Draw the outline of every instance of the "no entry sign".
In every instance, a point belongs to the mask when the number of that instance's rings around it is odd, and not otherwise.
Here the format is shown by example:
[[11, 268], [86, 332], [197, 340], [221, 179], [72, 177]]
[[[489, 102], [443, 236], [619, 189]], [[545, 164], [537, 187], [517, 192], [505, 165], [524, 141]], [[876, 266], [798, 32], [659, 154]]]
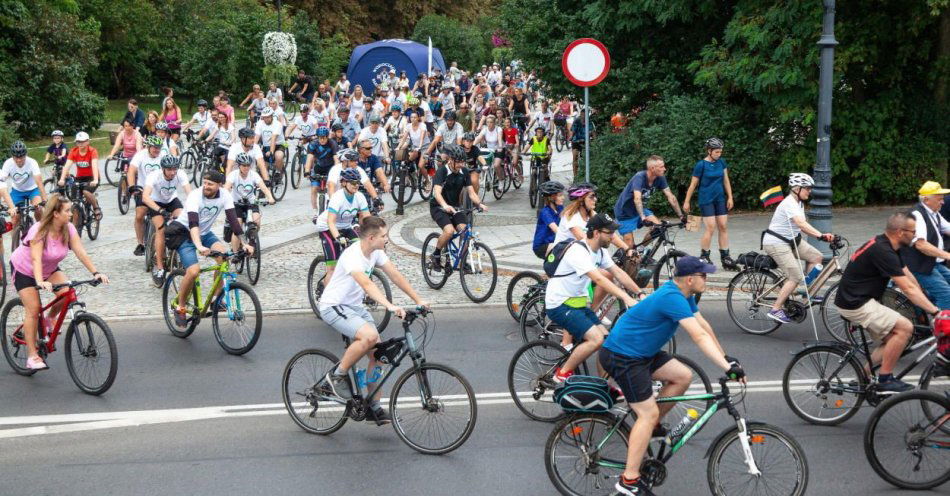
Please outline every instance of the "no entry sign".
[[562, 56], [562, 69], [565, 75], [573, 84], [583, 87], [594, 86], [603, 80], [609, 71], [610, 63], [609, 53], [603, 44], [593, 38], [581, 38], [568, 45]]

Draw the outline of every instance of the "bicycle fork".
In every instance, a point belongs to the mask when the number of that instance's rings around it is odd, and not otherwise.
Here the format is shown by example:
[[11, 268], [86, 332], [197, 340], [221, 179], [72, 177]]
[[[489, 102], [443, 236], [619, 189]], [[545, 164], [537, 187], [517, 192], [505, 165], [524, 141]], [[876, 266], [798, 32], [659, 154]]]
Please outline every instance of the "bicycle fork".
[[762, 476], [761, 471], [758, 469], [751, 451], [749, 435], [745, 419], [741, 418], [737, 419], [737, 424], [739, 431], [739, 438], [749, 475]]

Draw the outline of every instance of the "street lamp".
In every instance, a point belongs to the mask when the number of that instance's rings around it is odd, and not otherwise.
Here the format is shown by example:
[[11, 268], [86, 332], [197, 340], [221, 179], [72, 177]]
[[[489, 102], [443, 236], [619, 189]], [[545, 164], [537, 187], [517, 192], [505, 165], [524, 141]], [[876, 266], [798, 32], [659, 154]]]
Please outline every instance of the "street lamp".
[[[832, 207], [831, 168], [830, 163], [833, 77], [834, 50], [838, 43], [834, 36], [834, 24], [835, 0], [823, 0], [824, 8], [822, 35], [818, 43], [820, 50], [820, 80], [817, 125], [817, 159], [814, 169], [815, 184], [808, 214], [809, 222], [822, 233], [832, 232]], [[815, 239], [810, 239], [813, 245], [821, 250], [826, 259], [830, 257], [830, 251], [827, 245]]]
[[276, 29], [280, 32], [282, 31], [281, 20], [281, 0], [275, 0], [276, 7], [277, 11], [277, 19], [278, 29]]

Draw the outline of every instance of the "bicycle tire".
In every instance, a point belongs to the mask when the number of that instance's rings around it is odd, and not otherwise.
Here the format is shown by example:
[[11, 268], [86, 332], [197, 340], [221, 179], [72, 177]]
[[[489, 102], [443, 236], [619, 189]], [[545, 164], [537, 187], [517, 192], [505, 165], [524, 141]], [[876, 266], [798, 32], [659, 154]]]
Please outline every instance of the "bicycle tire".
[[119, 181], [118, 185], [116, 189], [117, 193], [117, 197], [118, 209], [121, 215], [126, 215], [130, 208], [130, 196], [128, 189], [127, 176], [122, 176]]
[[197, 160], [195, 152], [191, 148], [182, 154], [180, 158], [180, 167], [183, 171], [188, 172], [192, 171], [194, 167]]
[[[0, 328], [3, 334], [0, 338], [2, 341], [2, 348], [5, 359], [15, 373], [25, 376], [31, 376], [38, 371], [26, 368], [26, 363], [28, 358], [26, 346], [14, 343], [12, 338], [18, 327], [22, 326], [25, 319], [25, 307], [19, 297], [16, 297], [7, 302], [0, 315]], [[16, 307], [20, 308], [16, 317], [10, 317]]]
[[[295, 153], [291, 162], [290, 171], [290, 179], [291, 187], [296, 190], [300, 185], [302, 177], [302, 166], [299, 162], [300, 158], [300, 152]], [[298, 143], [298, 147], [300, 146]]]
[[275, 172], [279, 176], [277, 181], [272, 183], [272, 193], [276, 201], [281, 201], [285, 196], [288, 184], [288, 180], [287, 175], [284, 171], [276, 172], [276, 168], [274, 171], [269, 171], [272, 178]]
[[254, 251], [253, 255], [241, 257], [244, 261], [246, 265], [248, 279], [251, 285], [256, 285], [260, 277], [260, 272], [262, 255], [260, 245], [260, 239], [256, 229], [252, 236], [248, 239], [248, 243], [253, 247]]
[[155, 235], [155, 230], [151, 220], [147, 218], [145, 221], [145, 229], [146, 231], [144, 237], [145, 242], [144, 246], [145, 248], [144, 258], [145, 270], [146, 273], [151, 273], [154, 268], [155, 251], [154, 247]]
[[[311, 308], [317, 318], [322, 320], [319, 309], [319, 301], [324, 288], [315, 278], [315, 274], [321, 282], [326, 272], [326, 261], [324, 255], [318, 255], [313, 260], [310, 265], [308, 272], [307, 286], [308, 298]], [[318, 267], [323, 266], [322, 270]]]
[[[229, 284], [228, 293], [230, 300], [227, 311], [223, 312], [218, 310], [218, 304], [213, 304], [211, 313], [213, 333], [220, 347], [230, 354], [239, 356], [247, 353], [252, 350], [260, 338], [263, 318], [262, 308], [258, 297], [251, 287], [239, 281], [234, 281]], [[228, 342], [226, 334], [221, 327], [225, 320], [233, 323], [240, 322], [246, 330], [240, 333], [242, 337], [235, 346]], [[254, 322], [252, 326], [243, 325], [248, 318], [249, 310], [253, 311]], [[218, 300], [224, 299], [226, 293], [222, 292]], [[232, 320], [230, 312], [235, 316]], [[241, 296], [242, 291], [246, 296]], [[252, 307], [247, 307], [249, 302]]]
[[57, 181], [52, 178], [44, 180], [43, 186], [48, 195], [50, 195], [57, 192], [59, 188]]
[[408, 205], [412, 200], [416, 192], [417, 187], [415, 175], [406, 171], [404, 168], [400, 167], [400, 172], [394, 176], [393, 183], [391, 187], [390, 193], [394, 201], [399, 205]]
[[87, 214], [85, 220], [85, 224], [88, 236], [90, 240], [96, 240], [99, 234], [101, 225], [100, 219], [97, 218], [91, 206], [87, 204]]
[[[308, 433], [320, 435], [329, 435], [340, 429], [348, 419], [351, 405], [327, 405], [326, 401], [322, 406], [329, 414], [328, 419], [333, 421], [325, 428], [318, 428], [307, 422], [304, 417], [315, 418], [315, 413], [322, 408], [319, 401], [322, 392], [314, 390], [329, 370], [336, 368], [339, 360], [336, 356], [329, 352], [317, 349], [305, 349], [295, 354], [286, 365], [282, 377], [282, 396], [285, 407], [294, 423]], [[316, 355], [325, 360], [326, 364], [305, 366], [298, 369], [303, 376], [301, 387], [308, 387], [302, 391], [292, 392], [293, 387], [291, 383], [296, 363], [309, 355]], [[303, 396], [309, 405], [316, 407], [307, 415], [303, 416], [298, 414], [293, 402], [293, 395]], [[339, 419], [335, 413], [335, 408], [340, 408]], [[325, 390], [322, 395], [328, 395]]]
[[[506, 181], [509, 181], [510, 179], [507, 175], [503, 175], [505, 176], [501, 178], [494, 177], [491, 187], [492, 194], [496, 200], [500, 200], [503, 196], [507, 188], [505, 185]], [[502, 169], [502, 173], [504, 173], [504, 169]]]
[[[475, 394], [469, 382], [453, 368], [438, 363], [428, 362], [411, 369], [402, 374], [393, 386], [390, 402], [390, 410], [393, 420], [392, 424], [398, 437], [411, 448], [423, 454], [446, 454], [458, 448], [469, 438], [475, 427], [477, 419], [477, 404]], [[463, 396], [468, 399], [468, 416], [454, 440], [444, 445], [436, 446], [422, 446], [418, 439], [412, 439], [406, 429], [421, 424], [428, 426], [442, 420], [457, 417], [453, 415], [445, 415], [446, 407], [451, 408], [464, 399]], [[435, 371], [440, 371], [458, 383], [461, 390], [446, 395], [450, 402], [434, 397], [431, 390], [437, 381], [433, 378]], [[414, 422], [405, 418], [413, 411], [434, 414], [425, 422]], [[421, 395], [417, 398], [409, 397], [400, 399], [400, 395], [411, 378], [416, 378], [416, 383], [407, 388], [405, 395]], [[446, 435], [450, 431], [443, 425], [439, 430], [440, 436]], [[420, 404], [424, 398], [425, 405]], [[410, 405], [415, 405], [415, 409]]]
[[115, 186], [116, 182], [114, 174], [110, 174], [110, 171], [117, 172], [113, 170], [118, 163], [119, 163], [118, 159], [114, 156], [107, 158], [103, 166], [103, 174], [106, 180], [111, 186]]
[[431, 232], [426, 238], [422, 247], [422, 251], [420, 256], [423, 276], [428, 286], [433, 289], [441, 289], [447, 281], [451, 271], [451, 258], [448, 253], [449, 249], [448, 246], [444, 247], [441, 256], [443, 266], [441, 271], [437, 271], [432, 268], [431, 257], [436, 245], [436, 241], [440, 235]]
[[432, 180], [432, 176], [427, 173], [425, 175], [417, 174], [417, 188], [420, 194], [420, 198], [424, 201], [428, 201], [432, 197], [434, 185]]
[[[869, 381], [865, 375], [863, 365], [852, 357], [848, 361], [847, 365], [834, 377], [828, 377], [829, 370], [817, 370], [818, 367], [833, 368], [845, 360], [846, 353], [839, 347], [832, 345], [814, 345], [799, 351], [788, 364], [783, 374], [782, 385], [784, 399], [792, 411], [801, 419], [815, 425], [837, 425], [853, 417], [859, 410], [865, 398], [865, 391]], [[802, 404], [813, 395], [818, 401], [818, 413], [812, 413]], [[830, 403], [832, 411], [844, 411], [840, 415], [829, 417], [818, 416], [827, 408], [829, 398], [834, 401]], [[856, 386], [861, 392], [851, 392], [845, 389], [855, 387], [848, 384], [852, 381], [856, 381]], [[854, 396], [853, 404], [844, 408], [845, 398]], [[804, 364], [800, 372], [795, 369], [798, 363]], [[804, 392], [800, 394], [793, 394], [793, 388]], [[820, 354], [827, 354], [827, 359], [822, 360]], [[814, 365], [814, 370], [809, 368], [809, 364]]]
[[[393, 312], [388, 310], [370, 297], [364, 297], [363, 305], [373, 318], [379, 333], [383, 332], [390, 321]], [[374, 281], [377, 287], [381, 287], [385, 296], [388, 301], [393, 301], [391, 286], [386, 276], [381, 270], [374, 268], [369, 278]]]
[[[557, 343], [547, 340], [538, 340], [523, 344], [513, 355], [507, 370], [507, 383], [510, 396], [518, 410], [532, 420], [544, 422], [555, 422], [566, 415], [562, 408], [553, 400], [553, 392], [560, 385], [553, 382], [554, 371], [568, 359], [569, 353]], [[588, 373], [586, 362], [581, 362], [576, 369], [576, 373], [584, 375]]]
[[[523, 308], [524, 298], [526, 288], [517, 286], [523, 281], [529, 283], [529, 287], [538, 284], [544, 284], [545, 280], [541, 275], [533, 271], [521, 271], [512, 278], [509, 282], [506, 293], [506, 302], [509, 313], [516, 322], [520, 322], [521, 312]], [[518, 300], [515, 303], [516, 292]], [[528, 282], [529, 280], [534, 283]]]
[[[545, 442], [544, 465], [550, 481], [561, 494], [572, 496], [586, 496], [591, 493], [589, 488], [600, 488], [604, 494], [614, 494], [614, 481], [618, 480], [624, 470], [604, 467], [593, 467], [581, 461], [605, 458], [616, 460], [625, 460], [630, 429], [626, 422], [622, 422], [608, 440], [604, 440], [604, 436], [617, 422], [616, 418], [609, 414], [579, 414], [566, 417], [555, 426]], [[578, 484], [581, 488], [576, 488], [566, 480], [577, 480], [583, 478]], [[561, 443], [574, 443], [575, 448], [571, 451], [566, 444], [562, 449]], [[578, 456], [574, 458], [571, 454], [561, 454], [562, 451], [578, 452]], [[575, 471], [571, 477], [562, 476], [562, 472]], [[597, 457], [587, 457], [590, 452], [596, 452]], [[600, 435], [595, 436], [594, 432], [599, 429]], [[581, 440], [581, 433], [585, 436], [587, 440]], [[565, 460], [562, 466], [557, 460]], [[596, 449], [596, 445], [601, 445], [600, 449]], [[570, 455], [573, 459], [567, 460]]]
[[549, 325], [545, 307], [544, 294], [541, 293], [530, 298], [524, 305], [519, 320], [519, 325], [523, 342], [528, 343], [537, 340], [545, 339], [549, 341], [553, 334], [545, 331]]
[[179, 279], [183, 277], [186, 272], [182, 269], [178, 269], [169, 273], [166, 277], [162, 292], [163, 315], [167, 326], [172, 335], [179, 338], [187, 338], [192, 334], [200, 321], [200, 316], [198, 310], [200, 305], [197, 292], [194, 285], [191, 292], [191, 297], [192, 301], [190, 305], [186, 305], [186, 309], [190, 310], [189, 321], [187, 327], [179, 329], [175, 322], [175, 311], [172, 307], [175, 303], [180, 285]]
[[516, 190], [520, 189], [524, 182], [523, 167], [523, 161], [519, 160], [517, 165], [512, 164], [511, 186]]
[[[950, 394], [950, 369], [946, 365], [942, 366], [934, 360], [926, 367], [919, 380], [919, 389], [934, 392], [940, 395], [945, 395]], [[929, 419], [935, 419], [938, 412], [931, 411], [927, 403], [922, 403], [922, 409]], [[950, 424], [946, 424], [942, 429], [945, 434], [950, 434]]]
[[[728, 313], [733, 322], [746, 333], [757, 335], [765, 335], [773, 332], [780, 327], [780, 323], [769, 318], [766, 313], [772, 308], [763, 304], [753, 304], [754, 300], [759, 298], [759, 294], [766, 289], [772, 287], [779, 279], [774, 273], [766, 270], [752, 269], [745, 269], [736, 274], [728, 284], [726, 300]], [[754, 312], [749, 314], [749, 319], [740, 319], [743, 312]], [[748, 298], [741, 298], [739, 294], [750, 294]], [[747, 301], [739, 301], [740, 298]], [[754, 326], [756, 322], [761, 324]]]
[[[94, 314], [83, 312], [74, 318], [66, 332], [65, 341], [65, 359], [69, 375], [80, 390], [87, 394], [97, 396], [107, 392], [113, 384], [117, 373], [117, 354], [116, 343], [110, 328], [102, 318]], [[100, 383], [96, 384], [87, 382], [79, 376], [82, 371], [88, 370], [93, 365], [98, 364], [102, 358], [101, 353], [108, 349], [108, 356], [102, 361], [108, 363], [108, 369]], [[95, 343], [92, 332], [92, 326], [98, 327], [102, 334], [99, 345]], [[87, 366], [79, 365], [78, 361], [80, 357], [87, 359]], [[73, 343], [77, 343], [79, 349], [73, 350]], [[106, 343], [101, 343], [102, 338]]]
[[[686, 356], [670, 353], [673, 358], [691, 370], [691, 375], [692, 379], [689, 388], [685, 394], [714, 394], [712, 383], [703, 369], [698, 363]], [[701, 417], [713, 404], [715, 400], [709, 399], [707, 400], [692, 400], [676, 402], [671, 410], [667, 413], [666, 418], [672, 421], [686, 417], [688, 409], [695, 409]], [[654, 389], [658, 394], [661, 387], [660, 381], [654, 381]], [[697, 391], [697, 386], [700, 386], [701, 391]]]
[[820, 306], [820, 313], [822, 322], [827, 332], [835, 341], [846, 344], [850, 343], [847, 336], [847, 323], [841, 318], [833, 301], [837, 294], [837, 290], [840, 282], [837, 282], [829, 287]]
[[[494, 254], [488, 246], [480, 242], [469, 243], [461, 257], [463, 262], [459, 272], [463, 291], [474, 303], [483, 303], [491, 297], [497, 284], [498, 272], [497, 264]], [[485, 282], [474, 277], [478, 275], [485, 275], [485, 256], [490, 264], [490, 282], [485, 293], [477, 293], [486, 286]], [[465, 264], [471, 265], [471, 271], [466, 270]]]
[[7, 296], [8, 276], [4, 255], [0, 252], [0, 309], [4, 305]]
[[[707, 470], [707, 481], [712, 494], [718, 496], [724, 496], [738, 493], [723, 488], [722, 478], [724, 474], [724, 468], [733, 467], [737, 477], [752, 485], [756, 489], [752, 492], [742, 492], [742, 494], [764, 494], [760, 491], [769, 491], [765, 494], [774, 494], [770, 488], [792, 486], [791, 496], [800, 496], [806, 493], [809, 476], [809, 470], [805, 452], [793, 437], [777, 427], [759, 422], [747, 422], [746, 427], [749, 434], [749, 446], [755, 459], [755, 452], [774, 447], [786, 447], [796, 468], [788, 471], [794, 475], [795, 480], [776, 484], [765, 481], [766, 473], [773, 468], [780, 470], [787, 469], [786, 464], [776, 463], [775, 457], [758, 457], [759, 460], [767, 459], [768, 463], [758, 463], [757, 468], [763, 473], [753, 478], [749, 477], [747, 466], [744, 462], [738, 427], [735, 426], [717, 438], [716, 444], [711, 448]], [[732, 456], [733, 460], [725, 467], [721, 464], [731, 445], [739, 452]]]
[[209, 164], [211, 160], [215, 160], [212, 158], [202, 157], [195, 165], [192, 171], [191, 178], [191, 182], [194, 187], [199, 187], [201, 184], [204, 171], [209, 168]]
[[84, 214], [83, 208], [77, 203], [73, 203], [72, 209], [72, 221], [77, 232], [77, 236], [82, 237], [82, 233], [85, 227], [85, 223]]

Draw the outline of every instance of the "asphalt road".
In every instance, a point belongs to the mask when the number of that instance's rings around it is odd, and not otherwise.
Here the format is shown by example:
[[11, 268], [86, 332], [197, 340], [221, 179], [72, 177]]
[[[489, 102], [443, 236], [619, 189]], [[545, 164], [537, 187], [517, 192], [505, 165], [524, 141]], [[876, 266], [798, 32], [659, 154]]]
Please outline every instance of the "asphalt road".
[[[187, 341], [173, 337], [161, 321], [112, 323], [119, 350], [119, 373], [114, 387], [101, 398], [81, 394], [68, 377], [61, 352], [51, 356], [51, 369], [30, 378], [17, 376], [0, 362], [0, 494], [230, 494], [352, 494], [375, 495], [428, 494], [555, 494], [543, 467], [543, 447], [552, 425], [530, 421], [507, 401], [506, 370], [512, 354], [520, 344], [515, 324], [501, 307], [436, 311], [436, 334], [427, 349], [428, 360], [452, 365], [466, 376], [479, 396], [494, 393], [499, 401], [479, 403], [477, 427], [466, 445], [443, 457], [419, 455], [399, 441], [391, 427], [351, 422], [329, 437], [309, 435], [292, 423], [281, 403], [280, 383], [283, 366], [296, 351], [308, 347], [326, 348], [338, 354], [343, 350], [339, 336], [311, 316], [265, 318], [264, 334], [255, 349], [243, 357], [227, 356], [216, 343], [206, 322]], [[765, 338], [743, 334], [730, 323], [722, 302], [708, 302], [703, 306], [728, 352], [740, 358], [756, 386], [746, 399], [747, 417], [775, 424], [793, 435], [806, 451], [810, 469], [809, 494], [881, 495], [902, 494], [878, 478], [869, 467], [862, 450], [861, 433], [870, 408], [838, 427], [815, 427], [792, 415], [781, 394], [781, 375], [791, 355], [812, 333], [810, 325], [788, 326]], [[728, 426], [726, 414], [720, 414], [669, 463], [669, 479], [655, 492], [668, 495], [707, 494], [706, 461], [702, 457], [712, 438]], [[683, 334], [679, 351], [701, 362], [711, 378], [719, 377]], [[385, 334], [394, 335], [398, 328], [393, 322]]]

